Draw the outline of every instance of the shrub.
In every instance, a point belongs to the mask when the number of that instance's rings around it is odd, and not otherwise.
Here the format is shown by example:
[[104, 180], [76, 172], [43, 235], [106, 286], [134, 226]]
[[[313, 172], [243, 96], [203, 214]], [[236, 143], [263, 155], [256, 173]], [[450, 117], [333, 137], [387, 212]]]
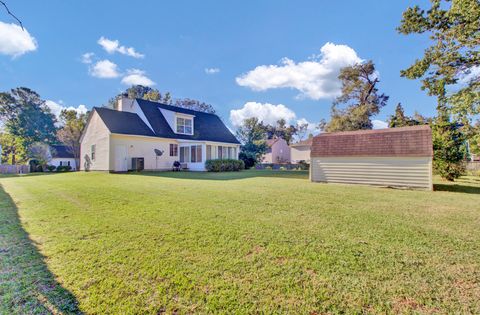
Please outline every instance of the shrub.
[[243, 160], [227, 159], [218, 159], [214, 160], [208, 160], [205, 162], [205, 166], [208, 172], [213, 172], [237, 171], [239, 171], [245, 169], [245, 165]]
[[243, 161], [245, 166], [245, 169], [248, 169], [254, 166], [255, 166], [256, 162], [255, 156], [250, 153], [242, 152], [240, 152], [239, 157], [239, 159]]
[[63, 165], [65, 166], [58, 166], [57, 168], [57, 172], [64, 172], [69, 171], [73, 168], [72, 167], [68, 165]]
[[301, 160], [297, 162], [299, 163], [298, 164], [299, 170], [307, 170], [309, 169], [309, 165], [306, 161], [302, 160]]
[[46, 169], [50, 172], [52, 172], [56, 170], [56, 166], [54, 165], [47, 165]]
[[283, 166], [282, 166], [278, 169], [282, 171], [288, 170], [287, 169], [287, 168]]

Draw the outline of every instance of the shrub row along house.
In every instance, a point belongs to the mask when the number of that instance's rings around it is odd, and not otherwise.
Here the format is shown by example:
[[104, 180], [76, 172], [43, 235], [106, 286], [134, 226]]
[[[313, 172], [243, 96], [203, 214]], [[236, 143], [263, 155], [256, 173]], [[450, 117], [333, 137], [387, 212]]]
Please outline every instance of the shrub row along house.
[[174, 161], [179, 161], [184, 167], [194, 171], [205, 171], [205, 160], [218, 159], [238, 159], [240, 143], [225, 125], [217, 115], [139, 99], [120, 98], [118, 102], [118, 110], [96, 107], [92, 110], [81, 138], [80, 170], [100, 170], [122, 172], [134, 169], [159, 170], [165, 170], [172, 169]]

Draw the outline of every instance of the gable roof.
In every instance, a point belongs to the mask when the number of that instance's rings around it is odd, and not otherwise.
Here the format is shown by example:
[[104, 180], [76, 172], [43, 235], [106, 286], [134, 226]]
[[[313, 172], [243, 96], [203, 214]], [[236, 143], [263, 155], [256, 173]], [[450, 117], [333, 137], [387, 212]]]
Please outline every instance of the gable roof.
[[391, 157], [408, 156], [413, 157], [417, 156], [430, 157], [433, 155], [432, 137], [431, 128], [427, 125], [419, 126], [392, 128], [377, 130], [366, 130], [345, 132], [323, 133], [314, 137], [311, 152], [311, 157], [360, 156], [372, 156]]
[[119, 111], [111, 109], [106, 108], [94, 107], [93, 111], [96, 111], [111, 133], [114, 133], [130, 135], [155, 136], [155, 135], [152, 131], [143, 121], [137, 114], [128, 112]]
[[[136, 99], [136, 100], [154, 131], [156, 137], [190, 140], [195, 140], [221, 142], [238, 144], [240, 143], [225, 125], [217, 115], [178, 107], [159, 103], [141, 99]], [[194, 130], [193, 135], [184, 135], [175, 133], [171, 128], [160, 110], [161, 109], [169, 110], [173, 112], [195, 116], [194, 121]]]
[[53, 159], [54, 158], [74, 158], [73, 152], [70, 151], [69, 148], [64, 145], [50, 145], [50, 151]]

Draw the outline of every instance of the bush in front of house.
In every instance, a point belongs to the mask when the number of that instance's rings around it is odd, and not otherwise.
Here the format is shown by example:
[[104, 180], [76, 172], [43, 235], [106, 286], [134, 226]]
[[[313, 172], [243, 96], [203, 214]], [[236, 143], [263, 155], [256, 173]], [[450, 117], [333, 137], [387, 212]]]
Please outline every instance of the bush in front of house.
[[47, 165], [46, 169], [50, 172], [52, 172], [56, 170], [56, 166], [54, 165]]
[[71, 171], [72, 167], [68, 165], [63, 165], [65, 166], [59, 166], [56, 168], [57, 172], [62, 172]]
[[210, 172], [218, 172], [239, 171], [245, 169], [245, 166], [244, 161], [240, 160], [230, 159], [220, 159], [216, 160], [207, 160], [205, 163], [205, 168]]
[[250, 153], [240, 152], [239, 157], [239, 159], [243, 161], [245, 166], [245, 169], [249, 169], [254, 166], [255, 166], [256, 162], [257, 162], [254, 155]]

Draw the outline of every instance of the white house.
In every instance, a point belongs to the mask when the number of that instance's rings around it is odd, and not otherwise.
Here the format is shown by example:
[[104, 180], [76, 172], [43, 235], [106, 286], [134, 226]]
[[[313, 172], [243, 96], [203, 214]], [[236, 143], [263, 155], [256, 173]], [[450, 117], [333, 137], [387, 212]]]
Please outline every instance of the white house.
[[60, 166], [71, 166], [72, 170], [77, 170], [76, 159], [75, 161], [74, 155], [66, 146], [62, 145], [51, 145], [49, 149], [51, 158], [48, 162], [49, 165], [53, 165], [57, 167]]
[[310, 163], [311, 148], [312, 144], [312, 139], [314, 138], [310, 138], [305, 140], [294, 143], [290, 145], [290, 149], [291, 163], [295, 164], [300, 162], [301, 161], [305, 161], [306, 163]]
[[262, 163], [285, 163], [290, 162], [290, 149], [287, 143], [283, 138], [279, 137], [274, 137], [276, 138], [266, 140], [267, 148], [266, 152], [262, 158]]
[[140, 99], [121, 98], [118, 104], [118, 110], [103, 108], [94, 108], [91, 112], [85, 129], [80, 140], [81, 145], [80, 164], [80, 170], [100, 170], [122, 172], [133, 169], [136, 157], [143, 161], [145, 170], [171, 170], [175, 161], [179, 161], [190, 170], [197, 171], [205, 171], [205, 160], [227, 158], [238, 159], [240, 143], [224, 124], [217, 115], [178, 107]]

